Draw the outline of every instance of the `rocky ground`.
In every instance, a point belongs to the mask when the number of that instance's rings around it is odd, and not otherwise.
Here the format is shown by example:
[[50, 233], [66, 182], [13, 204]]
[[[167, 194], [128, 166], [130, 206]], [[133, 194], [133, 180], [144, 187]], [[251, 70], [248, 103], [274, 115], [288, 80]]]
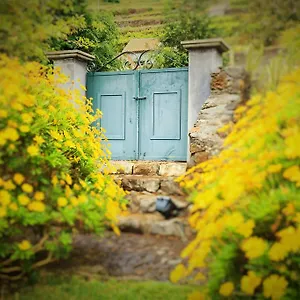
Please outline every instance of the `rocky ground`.
[[[128, 212], [119, 217], [119, 227], [122, 232], [121, 236], [117, 236], [111, 232], [107, 232], [103, 238], [93, 235], [78, 235], [74, 242], [74, 249], [68, 260], [47, 267], [47, 271], [63, 272], [65, 274], [77, 274], [89, 279], [97, 277], [103, 278], [112, 276], [121, 279], [150, 280], [167, 281], [172, 269], [181, 262], [180, 253], [192, 237], [192, 233], [188, 225], [187, 219], [189, 204], [175, 179], [186, 171], [186, 163], [171, 162], [118, 161], [114, 162], [116, 169], [112, 175], [122, 188], [128, 192]], [[167, 216], [156, 210], [156, 202], [158, 197], [166, 197], [172, 199], [173, 207], [169, 216]]]
[[168, 281], [170, 272], [177, 264], [181, 262], [180, 253], [187, 244], [187, 240], [184, 241], [178, 237], [153, 235], [129, 233], [122, 233], [119, 237], [110, 232], [101, 238], [94, 235], [78, 235], [75, 240], [74, 245], [74, 249], [68, 260], [58, 263], [54, 263], [47, 268], [47, 271], [53, 271], [66, 274], [83, 276], [87, 279], [93, 279], [98, 277], [103, 278], [112, 276], [121, 279], [148, 280]]

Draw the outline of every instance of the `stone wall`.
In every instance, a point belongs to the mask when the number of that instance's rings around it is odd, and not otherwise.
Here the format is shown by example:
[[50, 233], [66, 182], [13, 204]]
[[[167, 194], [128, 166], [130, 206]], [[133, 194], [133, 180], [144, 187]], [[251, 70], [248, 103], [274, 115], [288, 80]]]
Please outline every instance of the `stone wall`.
[[189, 168], [208, 159], [212, 156], [217, 154], [221, 150], [224, 138], [224, 137], [216, 131], [229, 122], [233, 120], [234, 111], [236, 107], [248, 99], [249, 97], [250, 82], [248, 74], [242, 68], [234, 67], [229, 67], [225, 68], [221, 68], [216, 72], [211, 75], [211, 94], [202, 107], [197, 120], [194, 126], [189, 132], [190, 142], [190, 153], [191, 157], [189, 163]]

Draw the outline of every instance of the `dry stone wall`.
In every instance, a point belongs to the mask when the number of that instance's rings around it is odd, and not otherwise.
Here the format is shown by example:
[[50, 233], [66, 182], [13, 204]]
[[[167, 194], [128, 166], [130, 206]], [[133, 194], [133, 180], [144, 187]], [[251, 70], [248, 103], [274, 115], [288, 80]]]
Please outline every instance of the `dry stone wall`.
[[194, 126], [189, 132], [190, 142], [190, 155], [191, 155], [188, 167], [191, 167], [208, 159], [212, 156], [216, 155], [222, 148], [224, 137], [216, 131], [224, 125], [233, 120], [234, 111], [236, 107], [248, 99], [250, 86], [250, 82], [249, 75], [245, 72], [243, 68], [235, 67], [229, 67], [225, 68], [221, 68], [216, 72], [211, 75], [211, 96], [206, 100], [199, 113], [198, 118]]

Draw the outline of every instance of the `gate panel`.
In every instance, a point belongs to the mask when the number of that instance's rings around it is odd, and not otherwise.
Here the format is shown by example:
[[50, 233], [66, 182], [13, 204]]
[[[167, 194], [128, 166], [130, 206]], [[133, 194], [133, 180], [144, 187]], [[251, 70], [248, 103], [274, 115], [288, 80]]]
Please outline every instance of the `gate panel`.
[[135, 73], [130, 71], [131, 72], [100, 72], [88, 74], [87, 83], [88, 89], [88, 97], [92, 97], [94, 109], [101, 109], [103, 116], [100, 122], [102, 127], [106, 130], [105, 134], [108, 139], [110, 145], [110, 150], [112, 153], [112, 159], [122, 159], [129, 160], [136, 159], [137, 137], [137, 117], [136, 104], [134, 99], [136, 86]]
[[93, 103], [94, 109], [99, 108], [103, 114], [101, 125], [106, 131], [106, 135], [111, 146], [112, 159], [121, 160], [132, 160], [136, 159], [149, 160], [163, 160], [186, 161], [187, 157], [187, 117], [188, 95], [188, 68], [180, 69], [146, 70], [138, 71], [114, 72], [103, 72], [89, 73], [87, 78], [88, 96], [94, 98]]
[[187, 118], [188, 92], [187, 88], [188, 84], [188, 69], [182, 69], [144, 70], [140, 71], [140, 97], [146, 100], [140, 100], [139, 121], [140, 134], [139, 145], [139, 158], [147, 160], [163, 160], [186, 161], [187, 157]]

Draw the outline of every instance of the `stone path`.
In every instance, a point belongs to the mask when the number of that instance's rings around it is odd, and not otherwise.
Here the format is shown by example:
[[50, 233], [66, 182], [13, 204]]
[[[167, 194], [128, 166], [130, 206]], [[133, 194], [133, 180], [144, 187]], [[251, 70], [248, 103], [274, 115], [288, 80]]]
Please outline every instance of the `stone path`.
[[[74, 249], [69, 259], [58, 264], [53, 264], [48, 269], [66, 274], [77, 274], [89, 279], [101, 279], [111, 276], [121, 279], [150, 280], [165, 281], [169, 279], [170, 272], [177, 264], [181, 262], [180, 253], [187, 244], [192, 235], [187, 223], [188, 203], [178, 184], [174, 179], [183, 174], [186, 170], [187, 164], [178, 162], [115, 161], [111, 163], [115, 165], [115, 170], [111, 174], [124, 190], [128, 191], [128, 213], [119, 216], [119, 227], [123, 232], [119, 237], [110, 232], [105, 233], [105, 236], [101, 238], [94, 235], [78, 235], [74, 242]], [[162, 214], [156, 211], [156, 199], [163, 196], [172, 199], [173, 207], [168, 219]]]
[[176, 237], [128, 233], [122, 233], [120, 238], [109, 231], [105, 237], [101, 238], [94, 235], [78, 235], [75, 240], [74, 249], [68, 260], [60, 262], [59, 264], [55, 263], [46, 268], [51, 271], [51, 269], [66, 274], [75, 274], [82, 275], [88, 279], [97, 276], [113, 276], [119, 279], [152, 280], [167, 281], [171, 270], [181, 261], [180, 254], [188, 241], [183, 242], [180, 238]]

